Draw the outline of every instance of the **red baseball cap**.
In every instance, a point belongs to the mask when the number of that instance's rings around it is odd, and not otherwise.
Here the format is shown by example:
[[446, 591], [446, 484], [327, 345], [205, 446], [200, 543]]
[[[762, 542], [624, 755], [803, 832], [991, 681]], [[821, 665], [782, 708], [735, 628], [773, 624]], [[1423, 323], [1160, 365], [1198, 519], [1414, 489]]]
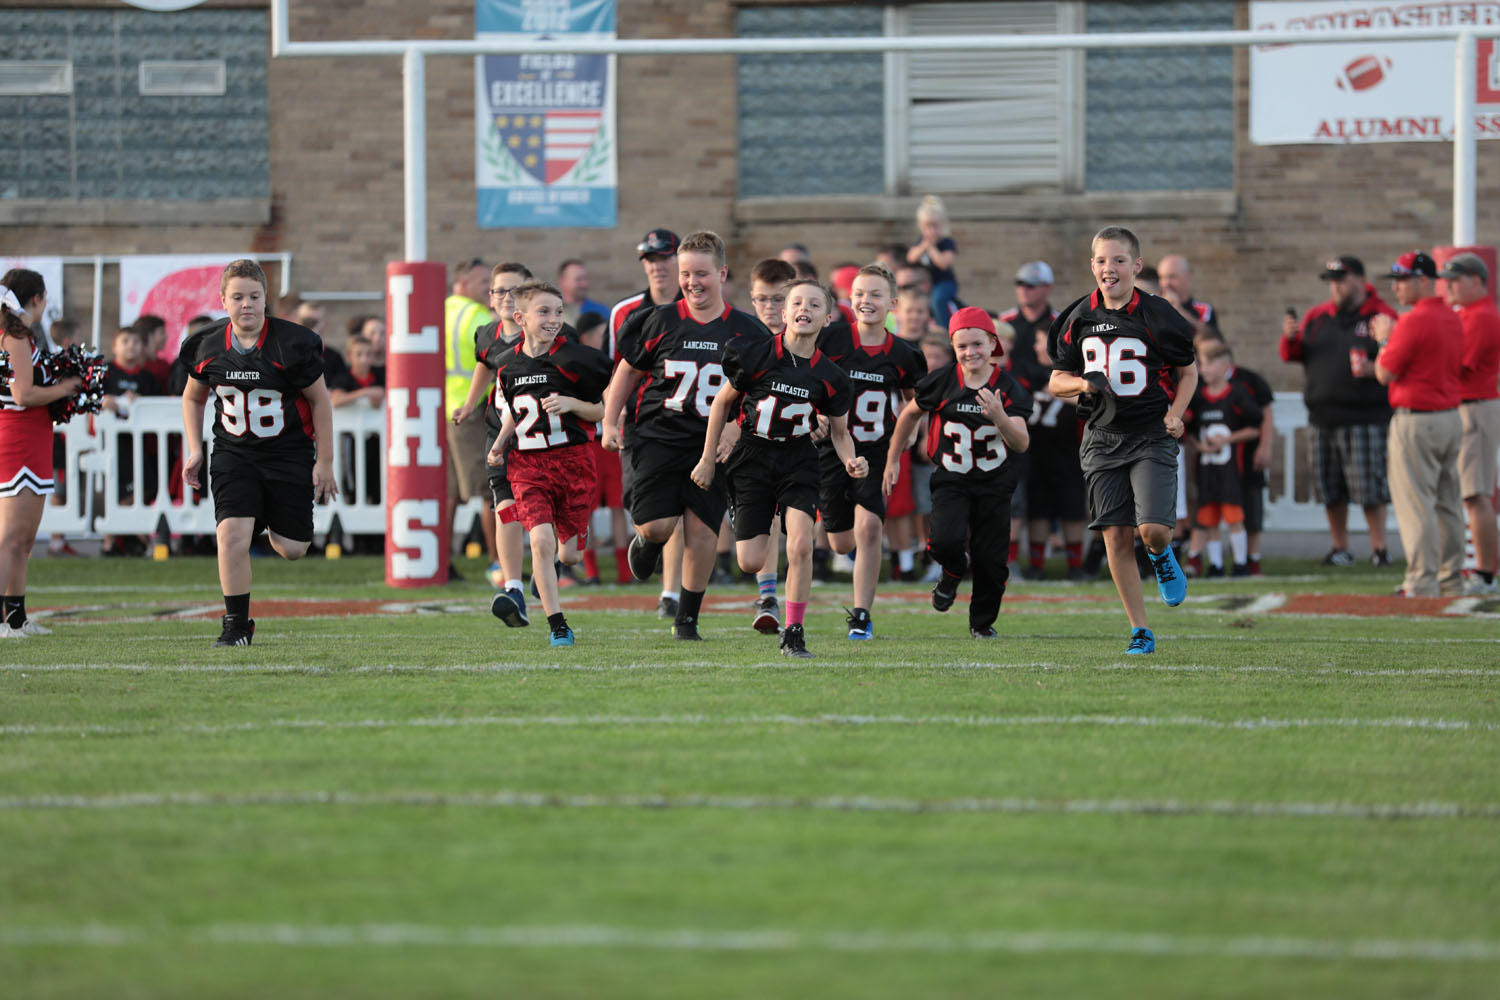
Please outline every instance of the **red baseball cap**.
[[[949, 318], [948, 329], [950, 339], [960, 330], [972, 328], [979, 329], [987, 333], [996, 340], [996, 345], [999, 349], [998, 338], [993, 320], [987, 312], [979, 307], [969, 306], [958, 310]], [[998, 349], [997, 354], [1001, 353]]]

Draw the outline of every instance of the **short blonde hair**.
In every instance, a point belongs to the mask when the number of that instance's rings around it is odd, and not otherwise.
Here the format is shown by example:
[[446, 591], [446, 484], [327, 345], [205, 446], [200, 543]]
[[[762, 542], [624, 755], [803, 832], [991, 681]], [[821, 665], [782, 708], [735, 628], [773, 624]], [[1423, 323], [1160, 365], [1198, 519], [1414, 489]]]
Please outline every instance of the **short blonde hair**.
[[224, 268], [221, 277], [221, 297], [224, 293], [229, 281], [235, 278], [247, 278], [258, 282], [264, 292], [268, 289], [268, 284], [264, 271], [256, 260], [246, 258], [234, 260]]
[[886, 282], [890, 294], [893, 298], [897, 292], [897, 286], [893, 273], [881, 263], [875, 262], [859, 267], [855, 278], [862, 276], [876, 276], [881, 278]]
[[517, 286], [512, 292], [517, 308], [524, 307], [534, 297], [541, 294], [550, 294], [561, 300], [563, 295], [554, 284], [544, 281], [530, 281]]
[[726, 248], [723, 240], [714, 232], [705, 230], [691, 233], [681, 241], [677, 253], [697, 253], [710, 255], [714, 257], [719, 267], [724, 267], [726, 263]]

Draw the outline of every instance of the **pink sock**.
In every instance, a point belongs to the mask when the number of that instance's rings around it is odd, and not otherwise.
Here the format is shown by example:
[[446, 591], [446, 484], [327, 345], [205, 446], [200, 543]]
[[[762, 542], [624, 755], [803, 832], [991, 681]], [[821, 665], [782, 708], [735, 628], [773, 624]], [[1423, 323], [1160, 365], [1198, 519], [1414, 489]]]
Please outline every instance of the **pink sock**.
[[786, 605], [787, 613], [787, 625], [798, 625], [803, 624], [807, 602], [787, 601]]

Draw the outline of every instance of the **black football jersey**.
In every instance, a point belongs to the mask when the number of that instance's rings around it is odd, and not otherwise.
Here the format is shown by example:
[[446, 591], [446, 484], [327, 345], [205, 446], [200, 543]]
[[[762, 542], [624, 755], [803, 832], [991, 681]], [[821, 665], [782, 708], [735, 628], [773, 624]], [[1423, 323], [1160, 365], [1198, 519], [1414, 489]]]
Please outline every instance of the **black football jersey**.
[[[954, 363], [930, 373], [918, 383], [914, 400], [918, 407], [929, 415], [926, 449], [929, 460], [934, 464], [933, 483], [963, 477], [977, 482], [993, 480], [1012, 474], [1013, 463], [1007, 462], [1009, 454], [997, 427], [984, 413], [977, 399], [977, 391], [963, 385], [961, 369]], [[986, 385], [1000, 397], [1008, 415], [1029, 419], [1032, 411], [1032, 395], [997, 365]]]
[[267, 469], [283, 459], [293, 464], [311, 463], [314, 457], [314, 431], [311, 408], [301, 392], [318, 381], [325, 373], [322, 340], [309, 328], [271, 316], [266, 323], [254, 348], [243, 354], [235, 347], [231, 324], [224, 320], [192, 336], [182, 350], [191, 378], [208, 385], [214, 398], [213, 434], [216, 455], [233, 456]]
[[589, 402], [600, 402], [610, 377], [610, 362], [602, 352], [558, 336], [547, 354], [534, 358], [525, 353], [523, 344], [519, 344], [497, 359], [496, 372], [497, 386], [502, 395], [501, 403], [512, 413], [516, 422], [514, 445], [520, 451], [537, 451], [590, 442], [596, 435], [596, 423], [581, 419], [576, 413], [550, 414], [542, 406], [542, 400], [553, 394], [570, 396]]
[[1169, 302], [1135, 289], [1129, 302], [1121, 309], [1108, 309], [1097, 289], [1068, 306], [1049, 330], [1049, 353], [1055, 360], [1055, 369], [1075, 374], [1102, 373], [1113, 391], [1107, 405], [1093, 405], [1088, 418], [1089, 426], [1117, 433], [1131, 433], [1159, 426], [1174, 397], [1176, 387], [1174, 369], [1196, 363], [1192, 329]]
[[1265, 409], [1274, 403], [1274, 392], [1267, 381], [1259, 374], [1249, 369], [1236, 366], [1232, 366], [1228, 378], [1230, 384], [1243, 387], [1261, 408], [1263, 414]]
[[[885, 342], [873, 348], [859, 345], [857, 332], [844, 323], [836, 327], [831, 324], [819, 337], [819, 350], [847, 373], [850, 382], [849, 431], [859, 454], [884, 456], [896, 419], [903, 405], [902, 390], [912, 389], [927, 372], [926, 357], [913, 345], [887, 332]], [[831, 449], [831, 444], [825, 441], [822, 446]]]
[[1023, 375], [1013, 368], [1012, 375], [1020, 385], [1031, 393], [1033, 408], [1029, 421], [1030, 450], [1060, 450], [1078, 452], [1080, 443], [1076, 400], [1055, 397], [1047, 389], [1052, 368], [1034, 364], [1027, 367]]
[[1244, 387], [1230, 383], [1217, 393], [1210, 393], [1201, 386], [1194, 395], [1185, 416], [1186, 431], [1200, 443], [1197, 456], [1198, 503], [1241, 503], [1241, 483], [1245, 457], [1244, 442], [1225, 445], [1210, 452], [1200, 445], [1210, 437], [1224, 435], [1249, 427], [1259, 428], [1262, 414], [1261, 408]]
[[785, 347], [783, 336], [768, 338], [737, 338], [726, 344], [721, 361], [727, 383], [743, 394], [738, 421], [743, 433], [762, 440], [780, 442], [807, 440], [816, 426], [816, 415], [843, 416], [850, 407], [850, 381], [840, 367], [816, 349], [811, 359], [799, 358]]
[[708, 323], [699, 323], [689, 314], [685, 299], [654, 308], [638, 327], [628, 322], [621, 330], [620, 351], [625, 363], [644, 373], [634, 395], [636, 437], [689, 448], [700, 448], [706, 432], [708, 415], [714, 398], [726, 380], [722, 365], [724, 345], [743, 337], [770, 342], [770, 331], [753, 316], [729, 306]]
[[[519, 333], [512, 339], [504, 336], [502, 323], [497, 320], [476, 330], [476, 358], [493, 372], [498, 368], [499, 359], [520, 343], [524, 335]], [[484, 416], [487, 431], [493, 436], [498, 434], [502, 425], [502, 412], [497, 405], [500, 399], [500, 387], [497, 379], [485, 397]]]

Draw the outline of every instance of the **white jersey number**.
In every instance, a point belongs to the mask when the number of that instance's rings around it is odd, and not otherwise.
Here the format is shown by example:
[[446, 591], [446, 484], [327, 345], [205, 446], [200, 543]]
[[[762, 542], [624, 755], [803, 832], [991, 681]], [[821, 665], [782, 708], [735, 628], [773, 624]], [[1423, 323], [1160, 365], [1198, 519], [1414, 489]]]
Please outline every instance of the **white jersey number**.
[[281, 434], [285, 426], [282, 395], [278, 390], [256, 389], [247, 392], [237, 386], [223, 385], [214, 388], [219, 401], [219, 413], [221, 425], [226, 432], [236, 437], [253, 436], [263, 438], [274, 438]]
[[785, 403], [773, 396], [769, 396], [756, 403], [756, 420], [754, 430], [757, 436], [768, 439], [772, 437], [772, 424], [780, 404], [780, 420], [792, 422], [792, 426], [783, 436], [790, 438], [805, 436], [811, 433], [812, 404], [804, 402]]
[[850, 412], [849, 431], [851, 436], [855, 441], [867, 443], [882, 440], [886, 434], [886, 416], [889, 408], [890, 394], [884, 390], [867, 390], [857, 394]]
[[721, 365], [717, 363], [700, 364], [690, 361], [668, 360], [663, 363], [664, 377], [679, 379], [669, 397], [663, 401], [663, 406], [670, 411], [684, 412], [691, 394], [695, 413], [706, 420], [713, 401], [725, 381]]
[[1033, 396], [1034, 407], [1028, 422], [1033, 426], [1040, 426], [1048, 428], [1054, 428], [1058, 426], [1059, 417], [1062, 409], [1065, 404], [1065, 400], [1057, 398], [1044, 391], [1039, 391]]
[[[942, 466], [949, 471], [961, 474], [974, 470], [986, 472], [999, 468], [1006, 458], [1007, 452], [997, 427], [992, 424], [973, 430], [965, 424], [954, 422], [945, 422], [942, 433], [952, 441], [951, 451], [942, 455]], [[974, 453], [977, 446], [984, 446], [984, 453], [976, 458]]]
[[[567, 435], [563, 428], [559, 414], [546, 412], [536, 397], [528, 395], [517, 395], [513, 401], [512, 409], [516, 422], [516, 447], [522, 450], [538, 450], [567, 444]], [[537, 425], [544, 416], [547, 422], [547, 430], [545, 434]]]
[[[1228, 464], [1231, 460], [1233, 445], [1226, 444], [1214, 451], [1210, 451], [1205, 448], [1200, 450], [1200, 464], [1216, 466]], [[1222, 423], [1211, 423], [1201, 429], [1199, 440], [1205, 444], [1210, 438], [1220, 436], [1228, 437], [1231, 432], [1229, 427]]]
[[1081, 344], [1085, 372], [1099, 371], [1105, 374], [1116, 395], [1124, 397], [1138, 396], [1147, 388], [1147, 368], [1143, 361], [1147, 354], [1147, 347], [1140, 339], [1132, 337], [1118, 337], [1106, 343], [1100, 336], [1085, 337]]

